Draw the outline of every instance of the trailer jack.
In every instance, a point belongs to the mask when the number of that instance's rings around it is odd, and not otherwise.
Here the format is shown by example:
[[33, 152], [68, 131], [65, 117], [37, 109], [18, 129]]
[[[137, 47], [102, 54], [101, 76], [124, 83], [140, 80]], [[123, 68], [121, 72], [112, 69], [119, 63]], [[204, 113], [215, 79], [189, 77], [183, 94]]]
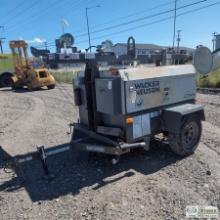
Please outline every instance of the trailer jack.
[[37, 146], [37, 151], [33, 152], [23, 155], [12, 156], [5, 152], [1, 146], [0, 148], [0, 152], [3, 156], [4, 158], [2, 167], [6, 168], [7, 167], [16, 167], [27, 162], [34, 160], [40, 160], [42, 164], [43, 169], [45, 174], [48, 175], [50, 174], [49, 169], [47, 162], [48, 157], [51, 156], [59, 154], [70, 150], [70, 143], [66, 143], [61, 145], [46, 149], [45, 148], [44, 146]]
[[40, 160], [42, 164], [44, 171], [46, 175], [49, 175], [49, 171], [47, 163], [47, 155], [46, 155], [44, 146], [37, 146], [37, 150], [39, 154]]

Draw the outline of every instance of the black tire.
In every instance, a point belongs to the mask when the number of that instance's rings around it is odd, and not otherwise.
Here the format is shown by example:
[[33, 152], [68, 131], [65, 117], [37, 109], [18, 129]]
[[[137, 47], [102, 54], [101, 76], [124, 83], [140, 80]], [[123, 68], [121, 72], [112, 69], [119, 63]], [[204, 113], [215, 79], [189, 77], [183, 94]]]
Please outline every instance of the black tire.
[[13, 85], [13, 81], [10, 75], [3, 75], [1, 78], [0, 83], [1, 87], [12, 87]]
[[183, 118], [182, 125], [179, 134], [169, 133], [168, 138], [169, 143], [171, 150], [175, 153], [180, 156], [188, 156], [194, 153], [197, 148], [200, 141], [202, 130], [201, 121], [196, 115], [193, 115]]
[[48, 90], [54, 89], [55, 87], [55, 85], [51, 85], [47, 86]]

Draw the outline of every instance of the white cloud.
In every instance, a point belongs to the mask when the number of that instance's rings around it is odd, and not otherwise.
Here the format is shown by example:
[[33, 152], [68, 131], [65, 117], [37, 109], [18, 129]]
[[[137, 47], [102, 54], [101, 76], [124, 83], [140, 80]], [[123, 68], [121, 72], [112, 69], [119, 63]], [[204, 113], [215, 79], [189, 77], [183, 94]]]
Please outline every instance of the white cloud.
[[46, 40], [44, 39], [42, 39], [38, 37], [35, 38], [31, 40], [26, 40], [27, 43], [33, 43], [40, 44], [46, 42]]

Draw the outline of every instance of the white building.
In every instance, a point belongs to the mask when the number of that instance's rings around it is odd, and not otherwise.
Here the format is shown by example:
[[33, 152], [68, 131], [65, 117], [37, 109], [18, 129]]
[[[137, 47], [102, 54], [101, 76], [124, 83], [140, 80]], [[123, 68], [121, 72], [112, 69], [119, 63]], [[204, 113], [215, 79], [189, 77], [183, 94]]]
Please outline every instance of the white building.
[[[136, 44], [136, 58], [137, 56], [148, 55], [152, 55], [160, 53], [163, 49], [163, 47], [157, 45], [151, 44]], [[124, 55], [127, 55], [127, 44], [123, 43], [118, 43], [114, 45], [112, 49], [112, 53], [113, 51], [117, 57]]]

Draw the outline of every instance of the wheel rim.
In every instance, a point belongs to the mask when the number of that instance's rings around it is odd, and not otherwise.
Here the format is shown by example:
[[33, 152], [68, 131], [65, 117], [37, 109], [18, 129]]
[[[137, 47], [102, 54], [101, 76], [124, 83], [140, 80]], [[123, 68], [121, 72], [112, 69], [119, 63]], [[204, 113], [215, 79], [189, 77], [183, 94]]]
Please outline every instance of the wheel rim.
[[199, 137], [199, 127], [197, 123], [193, 121], [188, 123], [184, 126], [184, 127], [182, 131], [182, 143], [185, 149], [191, 149], [198, 143]]

